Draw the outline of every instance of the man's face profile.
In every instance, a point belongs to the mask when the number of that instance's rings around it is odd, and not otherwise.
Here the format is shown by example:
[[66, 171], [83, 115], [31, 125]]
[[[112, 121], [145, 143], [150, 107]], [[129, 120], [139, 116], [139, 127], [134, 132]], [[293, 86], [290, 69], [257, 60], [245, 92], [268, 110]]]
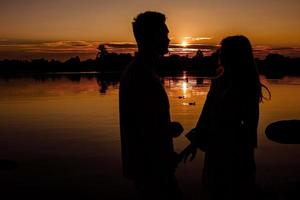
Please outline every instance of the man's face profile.
[[159, 55], [163, 55], [169, 52], [168, 49], [169, 44], [170, 40], [169, 41], [168, 35], [169, 31], [167, 25], [165, 24], [164, 23], [160, 31], [159, 32], [160, 34], [157, 40], [158, 46], [158, 51]]
[[147, 43], [148, 43], [149, 49], [153, 49], [151, 50], [156, 53], [161, 56], [162, 56], [168, 53], [169, 52], [168, 48], [170, 40], [169, 41], [168, 35], [169, 31], [167, 26], [165, 23], [161, 23], [163, 24], [157, 25], [156, 29], [152, 30], [152, 33], [150, 34], [149, 35]]

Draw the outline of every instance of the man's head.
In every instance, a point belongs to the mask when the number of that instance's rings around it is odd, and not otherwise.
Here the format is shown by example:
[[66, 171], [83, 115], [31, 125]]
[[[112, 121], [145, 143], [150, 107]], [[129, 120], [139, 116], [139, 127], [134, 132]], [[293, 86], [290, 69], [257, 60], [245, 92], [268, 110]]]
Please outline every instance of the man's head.
[[136, 41], [138, 46], [139, 52], [156, 53], [154, 54], [163, 55], [167, 53], [168, 53], [168, 48], [169, 42], [168, 33], [169, 31], [165, 23], [166, 20], [165, 15], [162, 14], [157, 12], [147, 11], [147, 12], [139, 14], [134, 20], [132, 24], [133, 26], [133, 30]]

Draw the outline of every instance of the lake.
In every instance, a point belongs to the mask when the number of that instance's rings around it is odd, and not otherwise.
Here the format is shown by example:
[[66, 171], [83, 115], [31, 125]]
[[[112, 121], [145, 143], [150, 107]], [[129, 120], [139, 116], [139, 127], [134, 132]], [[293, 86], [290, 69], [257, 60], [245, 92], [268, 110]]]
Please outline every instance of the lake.
[[[36, 199], [56, 198], [63, 197], [68, 198], [79, 197], [83, 199], [135, 199], [135, 191], [131, 183], [122, 177], [118, 111], [118, 80], [113, 81], [90, 74], [68, 74], [56, 76], [48, 76], [22, 77], [7, 79], [0, 79], [0, 149], [0, 159], [7, 159], [16, 161], [19, 165], [16, 169], [8, 171], [0, 171], [1, 187], [13, 197], [30, 197]], [[267, 139], [264, 132], [267, 125], [278, 120], [289, 119], [300, 119], [300, 77], [287, 77], [277, 80], [268, 80], [261, 77], [264, 84], [268, 86], [272, 94], [272, 99], [260, 104], [260, 115], [258, 141], [259, 145], [256, 151], [257, 173], [257, 182], [260, 188], [281, 195], [285, 194], [287, 187], [298, 187], [300, 177], [300, 145], [278, 144]], [[169, 97], [172, 120], [181, 122], [185, 130], [182, 136], [174, 140], [176, 151], [180, 152], [188, 144], [188, 140], [183, 136], [194, 127], [197, 121], [210, 86], [210, 79], [192, 76], [184, 73], [177, 76], [161, 78]], [[176, 175], [185, 197], [189, 199], [199, 199], [199, 192], [204, 154], [198, 151], [197, 157], [194, 161], [179, 165]]]

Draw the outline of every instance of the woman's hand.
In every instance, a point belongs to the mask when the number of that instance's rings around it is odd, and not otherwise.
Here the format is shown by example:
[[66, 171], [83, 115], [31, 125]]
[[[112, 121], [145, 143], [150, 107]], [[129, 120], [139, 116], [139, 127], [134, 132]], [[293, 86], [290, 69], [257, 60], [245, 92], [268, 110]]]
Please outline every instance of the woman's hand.
[[194, 160], [195, 157], [197, 153], [197, 147], [191, 143], [192, 144], [190, 144], [180, 153], [181, 159], [182, 160], [183, 158], [185, 164], [186, 162], [186, 161], [190, 155], [192, 157], [189, 159], [190, 161]]

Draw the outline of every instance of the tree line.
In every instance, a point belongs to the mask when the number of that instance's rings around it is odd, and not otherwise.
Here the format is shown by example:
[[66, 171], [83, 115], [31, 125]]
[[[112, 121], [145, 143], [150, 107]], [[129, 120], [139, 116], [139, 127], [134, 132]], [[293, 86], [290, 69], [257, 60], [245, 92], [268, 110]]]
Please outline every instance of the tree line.
[[[64, 62], [52, 59], [51, 61], [43, 58], [30, 60], [7, 60], [7, 59], [0, 61], [0, 74], [32, 73], [48, 73], [71, 72], [84, 72], [119, 73], [134, 59], [135, 55], [120, 53], [121, 54], [113, 53], [109, 53], [106, 49], [104, 45], [99, 45], [97, 54], [95, 59], [90, 59], [82, 61], [78, 56], [72, 57]], [[186, 71], [195, 73], [200, 76], [213, 76], [218, 66], [218, 57], [216, 52], [209, 56], [204, 56], [200, 49], [195, 56], [191, 57], [173, 54], [169, 56], [162, 57], [157, 65], [157, 69], [160, 73], [169, 74]], [[286, 75], [299, 76], [300, 74], [300, 58], [292, 58], [277, 54], [268, 54], [265, 59], [256, 59], [256, 63], [260, 74], [263, 74], [270, 78], [280, 78]]]

